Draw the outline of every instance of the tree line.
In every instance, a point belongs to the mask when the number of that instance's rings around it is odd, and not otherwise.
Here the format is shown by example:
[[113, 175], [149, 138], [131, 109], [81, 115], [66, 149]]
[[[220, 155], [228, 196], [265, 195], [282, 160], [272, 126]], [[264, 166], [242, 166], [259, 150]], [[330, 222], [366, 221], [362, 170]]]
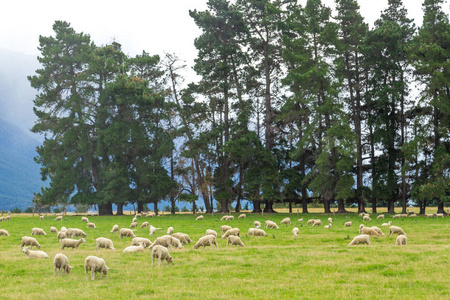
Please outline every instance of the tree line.
[[237, 213], [243, 200], [253, 202], [253, 212], [273, 212], [274, 202], [300, 203], [305, 214], [311, 201], [321, 201], [327, 214], [335, 204], [338, 212], [345, 212], [346, 203], [356, 203], [361, 213], [370, 205], [375, 213], [378, 206], [388, 206], [388, 213], [394, 213], [394, 203], [401, 203], [404, 214], [409, 201], [420, 207], [423, 214], [427, 205], [436, 204], [441, 214], [450, 194], [449, 152], [450, 80], [450, 29], [448, 16], [443, 10], [443, 0], [424, 0], [422, 26], [417, 29], [401, 0], [389, 0], [388, 5], [371, 28], [365, 23], [356, 0], [335, 0], [336, 7], [334, 11], [319, 0], [308, 0], [304, 6], [293, 0], [209, 0], [205, 11], [188, 11], [202, 33], [193, 42], [198, 51], [193, 68], [200, 79], [183, 86], [183, 61], [171, 53], [162, 57], [144, 52], [133, 57], [124, 54], [118, 42], [96, 46], [88, 34], [76, 32], [66, 21], [56, 21], [53, 26], [54, 36], [39, 36], [41, 69], [28, 79], [37, 92], [33, 107], [38, 119], [31, 131], [45, 135], [44, 143], [37, 149], [36, 163], [40, 164], [43, 181], [49, 179], [49, 185], [36, 194], [34, 201], [40, 204], [96, 204], [100, 214], [112, 214], [112, 204], [117, 205], [117, 213], [121, 214], [126, 203], [136, 203], [140, 212], [146, 204], [169, 199], [174, 214], [176, 201], [193, 202], [202, 201], [207, 212], [228, 212], [232, 203]]

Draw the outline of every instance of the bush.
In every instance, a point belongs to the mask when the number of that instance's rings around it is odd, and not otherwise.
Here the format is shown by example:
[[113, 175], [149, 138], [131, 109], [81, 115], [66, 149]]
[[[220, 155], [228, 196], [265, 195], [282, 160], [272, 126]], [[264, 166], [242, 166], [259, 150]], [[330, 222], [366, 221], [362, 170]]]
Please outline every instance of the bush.
[[33, 208], [31, 207], [29, 207], [25, 209], [24, 212], [25, 213], [33, 213]]
[[62, 208], [58, 207], [55, 207], [53, 210], [54, 213], [62, 213]]
[[22, 210], [19, 208], [18, 207], [11, 209], [11, 211], [9, 212], [14, 213], [22, 213]]
[[89, 209], [92, 206], [89, 204], [76, 204], [75, 207], [75, 213], [87, 213]]
[[181, 210], [181, 212], [189, 212], [189, 211], [186, 207], [185, 205]]

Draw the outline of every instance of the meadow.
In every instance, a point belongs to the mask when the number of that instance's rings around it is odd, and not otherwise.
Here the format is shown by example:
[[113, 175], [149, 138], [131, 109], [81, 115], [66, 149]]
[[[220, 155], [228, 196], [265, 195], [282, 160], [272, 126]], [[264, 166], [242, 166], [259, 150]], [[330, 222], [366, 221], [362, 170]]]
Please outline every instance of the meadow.
[[[159, 229], [157, 236], [164, 235], [169, 226], [173, 226], [176, 232], [188, 233], [193, 242], [182, 249], [170, 250], [174, 261], [172, 265], [151, 266], [151, 252], [123, 254], [122, 250], [131, 244], [131, 238], [119, 239], [119, 233], [109, 233], [113, 225], [118, 224], [120, 228], [130, 226], [133, 216], [89, 216], [89, 220], [95, 223], [97, 228], [87, 228], [80, 216], [65, 216], [62, 221], [54, 221], [55, 217], [48, 214], [41, 222], [37, 215], [12, 215], [12, 221], [0, 222], [0, 229], [7, 229], [11, 236], [0, 236], [0, 269], [1, 297], [9, 299], [45, 299], [49, 298], [82, 299], [149, 299], [153, 298], [174, 299], [332, 299], [386, 299], [450, 299], [450, 233], [449, 218], [427, 218], [422, 215], [414, 218], [394, 219], [388, 214], [385, 220], [376, 220], [376, 214], [366, 226], [380, 226], [386, 235], [382, 237], [371, 237], [371, 246], [347, 246], [356, 234], [363, 219], [356, 214], [335, 215], [286, 213], [270, 214], [247, 214], [247, 219], [237, 219], [230, 221], [220, 221], [222, 214], [204, 214], [204, 220], [198, 222], [192, 214], [181, 214], [150, 218], [138, 218], [138, 224], [147, 221]], [[218, 237], [219, 249], [210, 248], [194, 250], [193, 245], [210, 228], [220, 233], [220, 226], [224, 224], [240, 228], [245, 247], [226, 247], [226, 240]], [[78, 250], [68, 249], [61, 251], [55, 234], [50, 234], [50, 226], [80, 228], [87, 233], [86, 243], [81, 244]], [[32, 227], [42, 227], [48, 235], [35, 237], [50, 258], [45, 260], [30, 259], [19, 249], [21, 236], [31, 236]], [[84, 260], [89, 254], [103, 258], [111, 269], [107, 277], [99, 276], [93, 281], [85, 279]], [[289, 226], [281, 225], [279, 230], [265, 229], [269, 237], [250, 237], [245, 235], [256, 219], [262, 223], [268, 218], [278, 223], [285, 217], [290, 217], [293, 223]], [[53, 276], [53, 257], [61, 252], [68, 256], [72, 269], [71, 275]], [[402, 247], [395, 246], [395, 236], [388, 237], [389, 229], [380, 225], [388, 221], [403, 228], [407, 234], [409, 245]], [[95, 239], [101, 236], [112, 239], [117, 251], [96, 250]], [[316, 227], [306, 226], [306, 221], [311, 218], [322, 219], [322, 227]], [[148, 235], [148, 228], [137, 228], [135, 235], [155, 240]], [[323, 228], [329, 216], [333, 217], [333, 226], [328, 230]], [[295, 226], [300, 229], [299, 237], [294, 238], [291, 231]], [[353, 227], [342, 227], [345, 221], [353, 221]]]

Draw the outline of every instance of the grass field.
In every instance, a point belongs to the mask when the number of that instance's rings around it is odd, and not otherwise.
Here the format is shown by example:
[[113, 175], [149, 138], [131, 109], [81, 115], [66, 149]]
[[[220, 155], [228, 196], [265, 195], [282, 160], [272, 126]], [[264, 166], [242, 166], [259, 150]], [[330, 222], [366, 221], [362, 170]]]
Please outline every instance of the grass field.
[[[374, 215], [371, 222], [366, 222], [367, 226], [379, 226], [389, 220], [406, 231], [409, 244], [405, 247], [394, 247], [395, 237], [388, 237], [388, 227], [381, 227], [387, 236], [371, 238], [371, 246], [347, 246], [352, 238], [357, 235], [361, 218], [354, 214], [332, 216], [334, 224], [330, 230], [322, 229], [329, 215], [311, 213], [306, 215], [280, 213], [259, 215], [247, 214], [247, 218], [230, 221], [220, 221], [221, 215], [205, 215], [204, 221], [195, 221], [194, 215], [182, 214], [151, 218], [138, 218], [138, 224], [146, 221], [162, 229], [157, 232], [158, 236], [164, 235], [167, 228], [172, 225], [176, 231], [189, 234], [194, 243], [209, 229], [215, 229], [220, 235], [220, 226], [225, 224], [240, 228], [245, 248], [226, 248], [226, 241], [218, 237], [219, 249], [194, 250], [192, 244], [170, 252], [175, 263], [163, 267], [151, 266], [150, 251], [125, 255], [121, 251], [131, 244], [131, 239], [119, 239], [118, 234], [108, 233], [114, 224], [127, 228], [132, 221], [132, 216], [110, 217], [89, 217], [89, 221], [96, 223], [97, 229], [87, 228], [80, 216], [66, 216], [61, 223], [48, 215], [41, 222], [38, 216], [13, 215], [12, 220], [0, 223], [0, 229], [7, 229], [11, 236], [0, 236], [0, 269], [1, 297], [11, 299], [43, 299], [54, 298], [77, 299], [145, 299], [152, 298], [175, 299], [334, 299], [450, 299], [450, 218], [427, 218], [420, 216], [415, 218], [395, 219], [387, 215], [385, 220], [376, 220]], [[55, 234], [50, 234], [50, 226], [80, 228], [88, 234], [86, 241], [78, 250], [60, 250]], [[21, 236], [30, 235], [32, 226], [43, 228], [48, 235], [36, 237], [50, 258], [45, 260], [30, 259], [19, 249]], [[94, 281], [84, 279], [84, 260], [89, 254], [104, 258], [111, 270], [107, 278], [99, 277]], [[268, 237], [248, 237], [246, 233], [256, 219], [263, 223], [267, 218], [278, 223], [284, 218], [289, 216], [293, 222], [292, 226], [280, 226], [279, 230], [266, 230]], [[73, 269], [71, 275], [53, 276], [53, 257], [60, 252], [66, 254]], [[95, 238], [102, 236], [112, 239], [117, 251], [95, 250]], [[309, 218], [322, 219], [322, 227], [304, 226]], [[148, 237], [148, 228], [138, 229], [135, 236]], [[299, 238], [292, 237], [291, 229], [296, 226], [300, 228]], [[353, 227], [343, 228], [344, 221], [353, 221]], [[304, 223], [296, 220], [301, 217], [305, 218]]]

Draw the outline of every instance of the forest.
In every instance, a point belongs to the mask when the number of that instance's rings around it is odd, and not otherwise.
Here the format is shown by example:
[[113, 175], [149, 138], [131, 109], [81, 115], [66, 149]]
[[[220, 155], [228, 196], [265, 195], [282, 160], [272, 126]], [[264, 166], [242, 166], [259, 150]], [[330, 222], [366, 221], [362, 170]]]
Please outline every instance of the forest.
[[141, 212], [147, 204], [169, 199], [174, 214], [177, 201], [196, 203], [201, 203], [206, 212], [240, 210], [243, 201], [251, 201], [254, 212], [273, 212], [274, 203], [298, 204], [306, 214], [310, 202], [323, 204], [324, 212], [344, 213], [348, 204], [355, 204], [362, 213], [370, 206], [374, 213], [381, 205], [393, 214], [395, 206], [401, 206], [404, 214], [409, 205], [419, 206], [422, 214], [429, 205], [437, 206], [437, 213], [444, 213], [444, 204], [450, 202], [450, 131], [450, 28], [448, 16], [443, 10], [444, 0], [423, 0], [424, 17], [420, 28], [407, 15], [407, 9], [401, 0], [389, 0], [387, 7], [371, 27], [362, 18], [357, 0], [336, 0], [334, 10], [315, 0], [308, 0], [304, 6], [293, 0], [209, 0], [207, 11], [187, 11], [202, 33], [193, 42], [198, 52], [193, 69], [200, 80], [189, 82], [183, 77], [184, 61], [175, 54], [153, 55], [144, 51], [134, 57], [126, 55], [118, 41], [98, 46], [87, 33], [77, 32], [67, 21], [54, 21], [54, 36], [39, 36], [40, 68], [27, 78], [35, 90], [34, 111], [38, 119], [31, 130], [46, 137], [37, 150], [36, 163], [40, 165], [42, 180], [49, 180], [49, 186], [36, 192], [33, 202], [37, 205], [56, 205], [78, 204], [98, 206], [99, 215], [111, 215], [115, 204], [119, 216], [125, 204], [134, 203]]

